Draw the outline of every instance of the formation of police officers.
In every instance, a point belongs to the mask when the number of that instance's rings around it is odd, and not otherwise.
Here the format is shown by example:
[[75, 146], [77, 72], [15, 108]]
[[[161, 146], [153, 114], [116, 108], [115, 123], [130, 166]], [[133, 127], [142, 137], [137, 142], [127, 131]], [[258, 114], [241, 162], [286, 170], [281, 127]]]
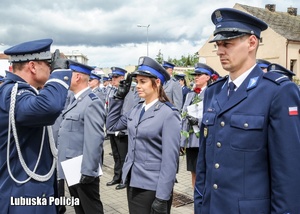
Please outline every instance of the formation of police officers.
[[[0, 109], [0, 124], [1, 134], [0, 155], [1, 159], [0, 166], [0, 206], [4, 213], [55, 213], [57, 208], [53, 206], [42, 206], [38, 208], [34, 206], [11, 206], [10, 197], [18, 198], [23, 197], [37, 196], [48, 197], [54, 195], [57, 190], [60, 197], [64, 195], [64, 181], [66, 177], [61, 163], [68, 159], [83, 155], [80, 170], [81, 174], [79, 184], [68, 188], [72, 197], [80, 199], [80, 204], [74, 206], [76, 213], [103, 213], [103, 207], [99, 192], [99, 168], [103, 163], [103, 142], [106, 136], [110, 141], [114, 163], [114, 174], [111, 181], [105, 185], [110, 186], [116, 185], [116, 190], [127, 188], [122, 179], [122, 169], [128, 150], [128, 135], [127, 130], [111, 132], [105, 130], [105, 118], [110, 109], [110, 101], [115, 95], [120, 84], [125, 78], [127, 72], [124, 68], [112, 67], [110, 76], [102, 76], [96, 73], [92, 67], [73, 61], [60, 58], [58, 52], [50, 54], [51, 39], [43, 39], [20, 44], [7, 49], [4, 53], [10, 56], [14, 72], [7, 72], [0, 89], [1, 96]], [[165, 92], [172, 104], [179, 110], [192, 104], [194, 97], [206, 88], [207, 84], [197, 91], [188, 88], [186, 84], [186, 76], [181, 74], [173, 75], [175, 65], [165, 61], [162, 65], [171, 77], [163, 86]], [[207, 65], [198, 62], [195, 66], [194, 78], [206, 75], [208, 83], [228, 80], [218, 76], [217, 72]], [[291, 71], [278, 64], [259, 59], [255, 62], [265, 72], [272, 72], [281, 74], [291, 80], [295, 74]], [[141, 101], [133, 84], [125, 98], [121, 114], [128, 112]], [[212, 116], [214, 109], [208, 108], [206, 113], [201, 132], [205, 139], [209, 134], [210, 122], [214, 123]], [[195, 190], [195, 200], [199, 201], [203, 209], [207, 206], [202, 199], [205, 193], [198, 188], [204, 184], [197, 183]], [[243, 13], [229, 10], [222, 10], [224, 21], [227, 15], [245, 18]], [[191, 126], [200, 126], [202, 118], [188, 117]], [[214, 41], [219, 41], [227, 39], [228, 34], [220, 34], [216, 30]], [[289, 115], [298, 115], [298, 110], [295, 106], [289, 109]], [[59, 213], [65, 213], [65, 206], [59, 206]], [[219, 21], [220, 11], [216, 11], [214, 18]], [[58, 171], [56, 172], [55, 157], [58, 156]], [[58, 189], [52, 188], [58, 177]], [[249, 87], [255, 86], [257, 79], [254, 79]], [[257, 25], [265, 27], [260, 21], [255, 20]], [[227, 33], [232, 28], [228, 27], [223, 31]], [[217, 184], [212, 184], [214, 190], [218, 189]], [[44, 141], [50, 143], [50, 147], [43, 143]], [[244, 123], [244, 128], [248, 128], [248, 123]], [[230, 20], [229, 25], [237, 23]], [[221, 143], [218, 142], [217, 147], [221, 147]], [[43, 182], [43, 186], [39, 186], [39, 182]], [[214, 168], [219, 168], [218, 162]], [[250, 114], [248, 120], [253, 119]], [[193, 97], [187, 98], [190, 93]], [[200, 99], [205, 98], [204, 93]], [[53, 133], [53, 139], [49, 133]], [[54, 150], [57, 145], [58, 151]], [[220, 122], [221, 126], [226, 125]], [[36, 75], [38, 69], [40, 73]]]

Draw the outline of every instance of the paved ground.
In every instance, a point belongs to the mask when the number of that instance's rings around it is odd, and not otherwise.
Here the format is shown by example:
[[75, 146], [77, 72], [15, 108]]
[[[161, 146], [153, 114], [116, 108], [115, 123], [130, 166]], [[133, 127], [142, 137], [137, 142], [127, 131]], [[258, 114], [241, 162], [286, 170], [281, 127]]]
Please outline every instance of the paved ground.
[[[112, 180], [113, 174], [113, 159], [111, 155], [108, 154], [112, 151], [110, 146], [109, 141], [104, 141], [104, 159], [103, 174], [100, 179], [100, 195], [104, 208], [104, 214], [125, 214], [129, 213], [127, 201], [126, 196], [126, 189], [120, 190], [115, 190], [115, 186], [106, 187], [106, 183]], [[185, 156], [180, 156], [180, 163], [179, 172], [177, 176], [178, 183], [176, 183], [174, 188], [174, 192], [182, 194], [190, 198], [193, 198], [193, 191], [191, 185], [191, 177], [190, 172], [186, 172], [186, 165]], [[173, 214], [193, 214], [193, 203], [191, 203], [186, 205], [178, 207], [172, 207], [171, 212]], [[68, 206], [66, 214], [74, 214], [74, 208]], [[66, 196], [68, 197], [69, 193], [66, 189]]]

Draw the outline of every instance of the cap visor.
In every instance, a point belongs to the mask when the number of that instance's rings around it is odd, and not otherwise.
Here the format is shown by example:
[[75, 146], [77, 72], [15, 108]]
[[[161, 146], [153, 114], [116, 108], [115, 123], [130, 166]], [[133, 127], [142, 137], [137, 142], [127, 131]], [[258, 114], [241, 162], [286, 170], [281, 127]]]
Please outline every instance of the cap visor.
[[215, 35], [215, 37], [211, 40], [208, 42], [210, 43], [218, 41], [227, 40], [233, 39], [246, 35], [244, 32], [243, 34], [231, 35], [230, 36], [219, 34]]
[[151, 77], [158, 78], [158, 77], [154, 75], [149, 72], [145, 71], [140, 71], [138, 70], [134, 72], [133, 71], [132, 76], [135, 77], [138, 75], [149, 77]]

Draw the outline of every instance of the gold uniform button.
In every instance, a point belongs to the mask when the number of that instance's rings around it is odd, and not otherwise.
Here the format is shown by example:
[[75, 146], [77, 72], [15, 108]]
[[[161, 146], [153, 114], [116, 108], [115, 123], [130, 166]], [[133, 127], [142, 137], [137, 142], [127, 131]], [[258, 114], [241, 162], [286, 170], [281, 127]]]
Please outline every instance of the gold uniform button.
[[215, 165], [216, 170], [217, 169], [221, 166], [217, 163]]
[[213, 187], [215, 190], [218, 189], [218, 185], [217, 184], [213, 184]]
[[70, 80], [69, 79], [69, 77], [68, 76], [64, 76], [63, 80], [64, 79], [66, 81]]
[[221, 143], [220, 142], [216, 142], [218, 143], [216, 144], [219, 149], [221, 147]]
[[225, 126], [225, 122], [223, 121], [219, 124], [223, 127]]
[[245, 123], [244, 126], [244, 128], [248, 128], [249, 124], [248, 126], [248, 123]]

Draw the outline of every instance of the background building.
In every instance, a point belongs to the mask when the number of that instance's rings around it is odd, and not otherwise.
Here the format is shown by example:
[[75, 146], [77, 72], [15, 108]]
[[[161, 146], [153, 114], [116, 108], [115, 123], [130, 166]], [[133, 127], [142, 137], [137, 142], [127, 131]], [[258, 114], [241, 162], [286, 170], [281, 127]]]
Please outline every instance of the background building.
[[[262, 20], [268, 24], [268, 29], [262, 32], [261, 35], [260, 44], [258, 49], [257, 58], [267, 60], [271, 62], [280, 64], [295, 73], [298, 80], [300, 77], [300, 16], [297, 15], [297, 8], [288, 7], [286, 12], [280, 12], [276, 11], [276, 4], [269, 4], [265, 5], [265, 8], [259, 8], [236, 3], [234, 8], [250, 14]], [[228, 74], [222, 68], [219, 58], [216, 53], [217, 48], [215, 43], [208, 43], [214, 37], [212, 35], [200, 49], [198, 53], [199, 53], [200, 58], [205, 60], [207, 64], [216, 70], [222, 76]]]

